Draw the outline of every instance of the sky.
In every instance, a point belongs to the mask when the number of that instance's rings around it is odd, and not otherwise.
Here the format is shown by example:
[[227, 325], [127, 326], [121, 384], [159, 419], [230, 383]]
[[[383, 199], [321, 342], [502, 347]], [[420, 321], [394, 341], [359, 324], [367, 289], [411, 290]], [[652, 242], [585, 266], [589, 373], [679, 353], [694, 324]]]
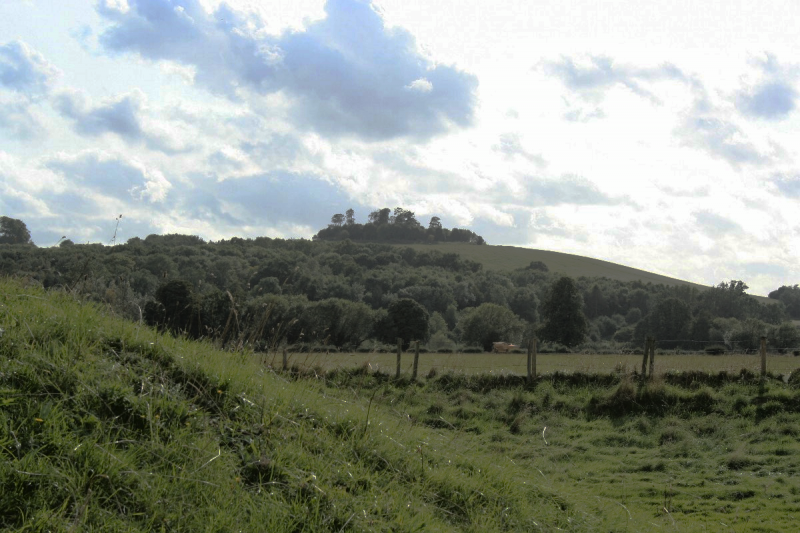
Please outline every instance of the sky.
[[755, 295], [800, 282], [800, 164], [795, 157], [800, 141], [800, 58], [797, 54], [800, 6], [795, 0], [642, 2], [637, 0], [507, 0], [495, 2], [452, 0], [0, 0], [0, 214], [25, 221], [37, 246], [53, 246], [63, 235], [76, 242], [116, 243], [151, 234], [184, 233], [212, 240], [235, 237], [309, 238], [350, 207], [360, 223], [375, 209], [401, 206], [414, 212], [424, 226], [437, 215], [445, 227], [468, 227], [494, 245], [511, 245], [585, 255], [707, 285], [731, 279], [744, 280]]

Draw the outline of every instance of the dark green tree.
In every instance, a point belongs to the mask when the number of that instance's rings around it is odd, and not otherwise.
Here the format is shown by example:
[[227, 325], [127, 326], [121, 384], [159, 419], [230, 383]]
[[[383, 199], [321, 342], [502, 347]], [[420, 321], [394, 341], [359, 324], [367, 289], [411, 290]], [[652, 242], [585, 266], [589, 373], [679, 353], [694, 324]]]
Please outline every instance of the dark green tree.
[[769, 293], [769, 298], [778, 300], [784, 303], [788, 312], [792, 319], [800, 319], [800, 287], [796, 284], [792, 286], [782, 286], [776, 290]]
[[406, 298], [402, 298], [394, 301], [389, 305], [385, 316], [378, 320], [376, 327], [376, 336], [383, 342], [394, 344], [399, 337], [403, 340], [403, 349], [407, 349], [413, 340], [427, 341], [429, 334], [429, 315], [425, 307], [413, 300]]
[[468, 344], [479, 345], [486, 351], [491, 351], [493, 342], [505, 342], [518, 343], [525, 327], [524, 322], [508, 308], [492, 303], [484, 303], [476, 308], [466, 310], [459, 323], [462, 341]]
[[190, 283], [184, 280], [179, 279], [166, 282], [157, 289], [155, 295], [156, 301], [161, 307], [151, 305], [145, 309], [146, 319], [148, 324], [166, 328], [177, 334], [184, 333], [191, 337], [197, 337], [200, 333], [200, 309], [196, 302], [194, 292]]
[[786, 322], [770, 329], [768, 336], [768, 342], [770, 346], [776, 347], [781, 350], [796, 348], [800, 342], [800, 332], [797, 326], [790, 322]]
[[588, 325], [583, 312], [583, 301], [579, 290], [575, 282], [572, 278], [564, 276], [554, 283], [544, 301], [541, 309], [544, 323], [538, 331], [539, 336], [543, 340], [559, 343], [569, 347], [580, 344], [584, 339], [588, 330]]
[[1, 216], [0, 219], [0, 244], [32, 244], [30, 233], [23, 221], [5, 216]]
[[685, 302], [677, 298], [666, 298], [658, 303], [650, 314], [636, 326], [636, 340], [641, 340], [648, 336], [652, 336], [659, 341], [659, 347], [674, 348], [684, 343], [679, 341], [686, 341], [690, 335], [691, 313], [689, 307]]

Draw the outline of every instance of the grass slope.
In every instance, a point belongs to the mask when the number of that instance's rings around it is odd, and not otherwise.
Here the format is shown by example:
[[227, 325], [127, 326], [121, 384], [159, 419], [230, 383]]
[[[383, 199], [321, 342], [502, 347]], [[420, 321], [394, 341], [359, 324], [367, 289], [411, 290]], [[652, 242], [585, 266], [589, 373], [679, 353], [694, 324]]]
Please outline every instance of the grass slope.
[[331, 395], [322, 379], [290, 381], [267, 368], [253, 354], [220, 352], [211, 346], [158, 335], [152, 330], [109, 317], [62, 294], [51, 294], [0, 279], [0, 445], [0, 531], [452, 531], [551, 530], [570, 526], [573, 511], [557, 494], [526, 481], [529, 472], [496, 464], [493, 454], [477, 453], [456, 439], [371, 402], [375, 393], [335, 389]]
[[762, 384], [752, 372], [676, 373], [643, 385], [619, 374], [551, 373], [528, 385], [520, 376], [432, 374], [416, 383], [366, 369], [275, 373], [256, 353], [219, 351], [210, 345], [168, 337], [106, 315], [69, 297], [0, 279], [0, 461], [0, 531], [438, 531], [794, 531], [800, 507], [800, 377], [796, 372], [786, 383], [772, 375]]
[[[531, 262], [540, 261], [546, 265], [551, 272], [556, 272], [575, 278], [583, 276], [590, 277], [602, 277], [626, 282], [635, 281], [672, 286], [684, 285], [703, 290], [709, 288], [707, 286], [597, 259], [559, 252], [508, 246], [475, 245], [462, 243], [440, 243], [431, 245], [424, 244], [404, 245], [419, 250], [437, 249], [445, 253], [457, 253], [464, 258], [480, 263], [488, 270], [512, 270], [528, 266]], [[763, 302], [775, 302], [765, 297], [753, 296]]]

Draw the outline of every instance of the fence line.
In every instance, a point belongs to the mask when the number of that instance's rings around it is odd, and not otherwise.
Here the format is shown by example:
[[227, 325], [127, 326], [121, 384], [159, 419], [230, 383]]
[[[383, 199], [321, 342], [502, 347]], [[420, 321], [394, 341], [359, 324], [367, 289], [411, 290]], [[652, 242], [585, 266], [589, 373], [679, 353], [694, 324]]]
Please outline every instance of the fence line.
[[[437, 359], [429, 369], [444, 369], [492, 372], [517, 372], [531, 379], [537, 378], [536, 355], [536, 347], [529, 343], [526, 363], [522, 363], [525, 352], [520, 350], [515, 353], [498, 354], [451, 352], [446, 353], [428, 352], [422, 357], [423, 364], [432, 357]], [[653, 376], [655, 372], [655, 345], [676, 342], [706, 344], [722, 344], [717, 341], [697, 341], [692, 339], [658, 340], [649, 338], [645, 340], [644, 349], [613, 354], [561, 353], [539, 354], [550, 358], [545, 365], [553, 369], [553, 357], [562, 357], [569, 358], [568, 368], [558, 369], [568, 372], [584, 370], [589, 371], [583, 363], [591, 363], [593, 356], [606, 359], [595, 372], [608, 370], [611, 362], [608, 358], [615, 357], [643, 356], [641, 377]], [[376, 368], [387, 370], [393, 365], [389, 362], [392, 353], [378, 352], [339, 354], [328, 354], [320, 352], [305, 352], [305, 359], [300, 365], [309, 367], [320, 366], [327, 358], [348, 357], [357, 357], [351, 361], [356, 363], [369, 364], [369, 357], [387, 357], [387, 362], [375, 363]], [[405, 371], [412, 370], [412, 380], [416, 379], [420, 361], [419, 342], [411, 342], [412, 350], [406, 351], [407, 356], [413, 355], [414, 359], [413, 364], [402, 365], [402, 339], [398, 339], [395, 378], [400, 378]], [[762, 378], [766, 376], [767, 358], [766, 337], [762, 337], [761, 345], [757, 353], [729, 353], [725, 356], [717, 356], [719, 361], [724, 361], [725, 357], [760, 356], [760, 371]], [[681, 353], [682, 349], [676, 349], [673, 356], [668, 349], [660, 352], [657, 356], [686, 357], [688, 362], [690, 357], [700, 355], [707, 358], [712, 355]], [[777, 365], [782, 371], [794, 372], [800, 364], [800, 359], [795, 367], [787, 362], [794, 360], [786, 357], [774, 360], [782, 363]], [[636, 368], [636, 364], [631, 361], [619, 361], [614, 364], [613, 371], [626, 372], [629, 367]], [[488, 364], [479, 365], [471, 364], [459, 364], [472, 357], [482, 357]], [[502, 358], [501, 366], [492, 366], [492, 362]], [[590, 358], [576, 362], [575, 357], [579, 358], [586, 355]], [[745, 341], [729, 342], [727, 348]], [[749, 368], [751, 363], [743, 363], [742, 368]], [[690, 371], [678, 365], [674, 369]], [[517, 358], [519, 362], [510, 362], [509, 358]], [[336, 362], [336, 367], [342, 368], [342, 364]], [[287, 363], [284, 359], [284, 369], [287, 369]], [[720, 367], [708, 371], [719, 371]], [[787, 347], [784, 351], [794, 349]], [[301, 354], [295, 353], [293, 358]], [[756, 363], [755, 357], [752, 363]]]

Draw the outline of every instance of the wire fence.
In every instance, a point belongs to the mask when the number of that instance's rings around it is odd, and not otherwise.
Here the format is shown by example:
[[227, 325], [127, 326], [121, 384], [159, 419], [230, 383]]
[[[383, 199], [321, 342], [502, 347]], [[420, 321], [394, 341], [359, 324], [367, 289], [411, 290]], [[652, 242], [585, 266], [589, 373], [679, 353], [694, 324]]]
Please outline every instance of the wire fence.
[[[533, 349], [533, 369], [527, 352], [518, 350], [514, 353], [443, 353], [422, 351], [416, 357], [413, 349], [401, 353], [399, 363], [397, 353], [376, 352], [366, 353], [280, 353], [266, 354], [265, 363], [277, 369], [283, 368], [318, 369], [325, 371], [337, 369], [362, 369], [368, 372], [380, 372], [408, 376], [432, 376], [449, 372], [469, 374], [526, 375], [543, 375], [556, 372], [613, 373], [623, 374], [644, 372], [649, 375], [673, 372], [728, 372], [737, 373], [743, 370], [755, 373], [765, 372], [786, 377], [800, 367], [800, 357], [793, 356], [796, 351], [800, 353], [800, 347], [766, 349], [763, 354], [744, 341], [726, 342], [724, 353], [713, 354], [705, 352], [705, 347], [723, 345], [717, 341], [673, 340], [653, 340], [653, 354], [645, 356], [647, 344], [638, 349], [607, 353], [576, 352], [568, 353], [538, 353]], [[664, 348], [676, 343], [695, 344], [698, 350], [682, 348]]]

